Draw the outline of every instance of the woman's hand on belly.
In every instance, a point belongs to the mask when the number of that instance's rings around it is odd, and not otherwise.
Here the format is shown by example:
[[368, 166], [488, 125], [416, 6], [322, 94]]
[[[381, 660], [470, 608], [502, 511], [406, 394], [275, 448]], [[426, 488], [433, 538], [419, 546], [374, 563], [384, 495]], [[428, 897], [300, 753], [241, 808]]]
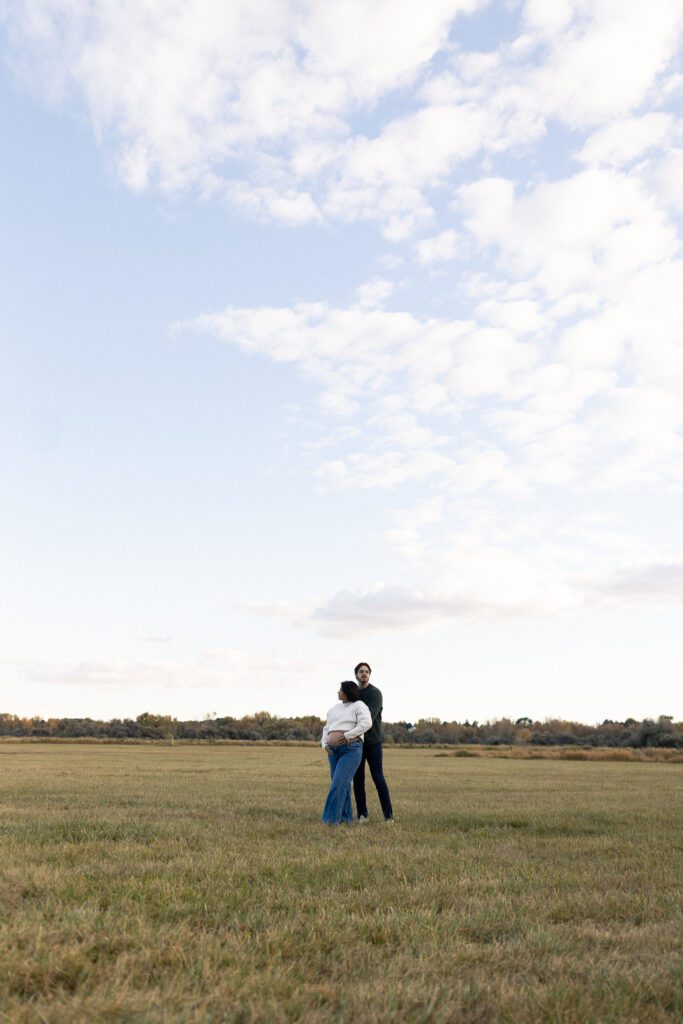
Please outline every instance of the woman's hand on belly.
[[346, 744], [347, 741], [343, 731], [339, 730], [333, 730], [328, 733], [328, 745], [331, 747], [337, 747]]

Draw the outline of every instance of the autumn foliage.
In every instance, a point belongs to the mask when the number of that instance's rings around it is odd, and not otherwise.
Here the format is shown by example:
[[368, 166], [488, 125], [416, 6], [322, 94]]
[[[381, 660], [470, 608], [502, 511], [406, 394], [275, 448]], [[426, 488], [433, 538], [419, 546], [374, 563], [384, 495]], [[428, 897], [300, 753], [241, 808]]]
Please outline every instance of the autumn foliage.
[[[479, 722], [442, 721], [437, 718], [420, 719], [415, 722], [383, 723], [385, 744], [431, 745], [436, 744], [460, 745], [464, 744], [557, 746], [574, 745], [593, 747], [638, 748], [658, 747], [683, 749], [683, 723], [675, 723], [670, 716], [663, 715], [656, 719], [615, 721], [607, 720], [597, 726], [556, 719], [533, 721], [527, 717]], [[315, 716], [284, 718], [263, 711], [243, 718], [207, 716], [201, 720], [180, 721], [170, 716], [143, 713], [132, 719], [115, 719], [104, 721], [88, 718], [59, 718], [21, 717], [8, 713], [0, 714], [0, 737], [127, 739], [230, 740], [317, 741], [321, 736], [323, 721]]]

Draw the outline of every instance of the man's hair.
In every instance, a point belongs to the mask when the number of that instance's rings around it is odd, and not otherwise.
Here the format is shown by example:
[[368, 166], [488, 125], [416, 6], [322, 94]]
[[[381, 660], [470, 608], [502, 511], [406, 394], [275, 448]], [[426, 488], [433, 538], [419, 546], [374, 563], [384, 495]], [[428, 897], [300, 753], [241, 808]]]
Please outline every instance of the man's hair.
[[354, 675], [356, 675], [361, 667], [366, 667], [371, 674], [372, 670], [370, 665], [366, 662], [361, 662], [356, 665], [354, 671]]
[[358, 684], [354, 681], [345, 681], [340, 684], [340, 688], [342, 691], [348, 698], [351, 703], [361, 699], [361, 692]]

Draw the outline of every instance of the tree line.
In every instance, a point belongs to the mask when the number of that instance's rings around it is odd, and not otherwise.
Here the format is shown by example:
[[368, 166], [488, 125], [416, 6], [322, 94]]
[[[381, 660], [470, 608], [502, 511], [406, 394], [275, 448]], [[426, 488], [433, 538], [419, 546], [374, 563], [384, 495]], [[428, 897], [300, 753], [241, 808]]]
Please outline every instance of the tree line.
[[[433, 717], [414, 722], [383, 723], [384, 744], [402, 744], [569, 745], [596, 747], [663, 747], [683, 749], [683, 722], [674, 722], [671, 716], [663, 715], [656, 719], [615, 721], [606, 720], [597, 726], [557, 719], [534, 721], [527, 716], [516, 719], [503, 718], [484, 722], [447, 722]], [[106, 721], [89, 718], [58, 718], [22, 717], [7, 713], [0, 714], [0, 737], [127, 739], [230, 740], [263, 741], [319, 741], [324, 721], [315, 716], [282, 718], [263, 711], [239, 718], [208, 715], [203, 719], [183, 721], [172, 717], [145, 712], [134, 719], [113, 719]]]

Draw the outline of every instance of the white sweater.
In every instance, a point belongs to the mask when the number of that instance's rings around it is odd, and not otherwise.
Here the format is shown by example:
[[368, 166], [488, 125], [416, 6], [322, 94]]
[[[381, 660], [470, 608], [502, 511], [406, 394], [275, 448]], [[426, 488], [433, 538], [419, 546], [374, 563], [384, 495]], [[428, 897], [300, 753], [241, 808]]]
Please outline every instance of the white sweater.
[[328, 732], [339, 730], [343, 731], [346, 739], [351, 740], [361, 737], [372, 726], [372, 717], [366, 704], [361, 700], [353, 702], [339, 702], [328, 710], [326, 724], [323, 729], [322, 740], [322, 747], [326, 748]]

